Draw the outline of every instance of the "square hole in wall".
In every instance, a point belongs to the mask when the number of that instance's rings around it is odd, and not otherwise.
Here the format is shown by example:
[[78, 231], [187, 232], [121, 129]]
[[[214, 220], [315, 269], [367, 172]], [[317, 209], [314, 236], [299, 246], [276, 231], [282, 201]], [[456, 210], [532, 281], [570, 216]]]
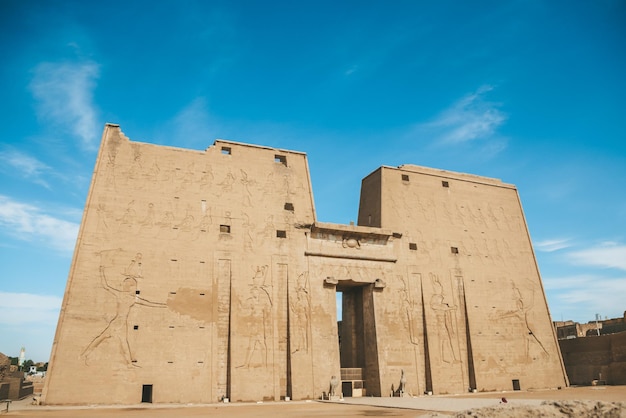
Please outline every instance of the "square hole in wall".
[[231, 228], [230, 225], [220, 225], [220, 233], [229, 233], [231, 232]]
[[281, 238], [285, 238], [287, 237], [286, 232], [285, 230], [277, 230], [276, 233], [276, 237]]
[[140, 293], [140, 290], [136, 290], [135, 293], [137, 295], [141, 294]]
[[284, 165], [285, 166], [287, 166], [287, 162], [286, 157], [285, 155], [277, 155], [279, 154], [275, 155], [275, 160], [273, 160], [277, 163], [280, 163]]
[[408, 182], [409, 180], [409, 175], [405, 174], [403, 174], [401, 175], [402, 181]]
[[290, 211], [294, 211], [294, 207], [293, 203], [291, 203], [287, 202], [286, 204], [285, 202], [284, 209]]
[[409, 243], [409, 249], [412, 250], [417, 250], [417, 244], [415, 243]]
[[139, 326], [138, 325], [134, 325], [133, 328], [134, 330], [138, 330]]
[[451, 253], [456, 254], [460, 253], [459, 252], [458, 247], [451, 247]]
[[225, 155], [231, 155], [232, 153], [232, 149], [229, 147], [222, 147], [221, 149], [221, 153]]
[[449, 182], [447, 181], [442, 181], [442, 186], [446, 188], [450, 187], [449, 186]]

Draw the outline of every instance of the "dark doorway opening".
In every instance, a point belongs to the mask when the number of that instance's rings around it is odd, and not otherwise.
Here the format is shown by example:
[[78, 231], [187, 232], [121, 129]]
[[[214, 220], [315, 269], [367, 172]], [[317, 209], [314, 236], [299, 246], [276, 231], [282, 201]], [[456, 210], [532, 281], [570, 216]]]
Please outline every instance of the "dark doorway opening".
[[151, 385], [143, 385], [142, 390], [142, 398], [141, 402], [144, 403], [152, 403], [152, 397], [153, 385], [149, 384]]
[[520, 381], [517, 379], [513, 379], [512, 382], [513, 388], [516, 392], [517, 391], [521, 390]]
[[373, 285], [367, 284], [340, 281], [337, 287], [337, 291], [340, 295], [341, 305], [341, 316], [338, 320], [338, 324], [342, 389], [343, 395], [347, 397], [370, 396], [380, 396], [380, 380], [378, 370], [378, 359], [373, 298]]

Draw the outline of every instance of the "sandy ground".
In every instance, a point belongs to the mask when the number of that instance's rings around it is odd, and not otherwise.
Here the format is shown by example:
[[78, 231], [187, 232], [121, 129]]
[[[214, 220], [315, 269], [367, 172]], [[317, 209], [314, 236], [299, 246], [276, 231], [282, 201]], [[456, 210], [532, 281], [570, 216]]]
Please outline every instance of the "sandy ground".
[[577, 387], [560, 390], [499, 392], [449, 396], [439, 396], [392, 398], [347, 398], [341, 402], [298, 401], [249, 404], [176, 405], [144, 404], [123, 407], [117, 406], [65, 407], [32, 405], [31, 399], [13, 402], [8, 413], [0, 416], [39, 417], [130, 417], [182, 418], [193, 417], [226, 417], [230, 418], [251, 417], [269, 418], [284, 417], [487, 417], [605, 417], [626, 418], [626, 386], [602, 386], [598, 387]]

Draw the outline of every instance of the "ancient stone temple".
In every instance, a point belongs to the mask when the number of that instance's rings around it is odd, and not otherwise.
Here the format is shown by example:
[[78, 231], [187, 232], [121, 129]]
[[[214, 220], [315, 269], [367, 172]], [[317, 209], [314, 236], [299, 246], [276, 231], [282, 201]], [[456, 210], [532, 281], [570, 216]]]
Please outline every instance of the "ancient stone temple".
[[[346, 396], [397, 396], [558, 387], [568, 385], [517, 190], [500, 180], [409, 165], [378, 168], [363, 179], [357, 226], [317, 222], [305, 153], [219, 140], [203, 152], [135, 142], [126, 138], [117, 125], [108, 124], [105, 128], [80, 229], [55, 338], [43, 401], [50, 404], [140, 403], [199, 403], [321, 398], [332, 392]], [[342, 315], [338, 319], [337, 294], [342, 293]]]

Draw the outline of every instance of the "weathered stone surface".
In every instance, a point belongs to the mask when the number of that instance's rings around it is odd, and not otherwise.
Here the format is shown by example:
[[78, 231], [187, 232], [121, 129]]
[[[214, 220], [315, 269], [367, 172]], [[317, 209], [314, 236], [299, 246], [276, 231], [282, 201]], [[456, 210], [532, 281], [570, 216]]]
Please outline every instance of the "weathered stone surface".
[[[220, 140], [203, 152], [172, 148], [130, 141], [115, 124], [105, 128], [66, 289], [43, 398], [47, 404], [182, 402], [250, 401], [318, 398], [329, 391], [331, 376], [341, 376], [341, 368], [361, 369], [361, 379], [349, 383], [365, 395], [388, 396], [401, 386], [403, 394], [464, 393], [469, 389], [494, 390], [560, 387], [567, 382], [516, 188], [498, 180], [413, 166], [381, 167], [363, 179], [358, 226], [316, 222], [306, 154]], [[339, 346], [336, 301], [337, 291], [343, 292], [342, 342]]]

